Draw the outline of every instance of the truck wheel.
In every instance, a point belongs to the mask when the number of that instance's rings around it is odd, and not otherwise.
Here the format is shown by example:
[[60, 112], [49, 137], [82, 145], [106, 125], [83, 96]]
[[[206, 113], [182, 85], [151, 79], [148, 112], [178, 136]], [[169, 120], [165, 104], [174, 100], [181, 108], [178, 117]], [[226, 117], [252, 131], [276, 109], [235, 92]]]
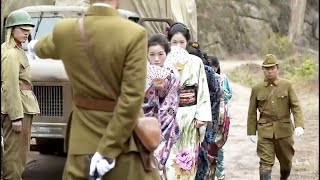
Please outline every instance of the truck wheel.
[[63, 139], [59, 139], [58, 141], [57, 139], [56, 150], [56, 155], [64, 157], [68, 156], [66, 155], [68, 154], [64, 152], [64, 140]]
[[64, 153], [64, 143], [63, 139], [46, 139], [38, 138], [36, 139], [37, 145], [37, 150], [38, 150], [40, 154], [49, 155], [55, 155], [62, 156], [66, 156], [66, 153]]
[[54, 151], [48, 146], [52, 146], [48, 144], [39, 144], [41, 145], [37, 145], [37, 148], [40, 154], [47, 155], [53, 155], [54, 153]]
[[37, 138], [36, 137], [37, 150], [38, 150], [40, 154], [49, 155], [53, 155], [54, 153], [54, 140], [49, 139]]

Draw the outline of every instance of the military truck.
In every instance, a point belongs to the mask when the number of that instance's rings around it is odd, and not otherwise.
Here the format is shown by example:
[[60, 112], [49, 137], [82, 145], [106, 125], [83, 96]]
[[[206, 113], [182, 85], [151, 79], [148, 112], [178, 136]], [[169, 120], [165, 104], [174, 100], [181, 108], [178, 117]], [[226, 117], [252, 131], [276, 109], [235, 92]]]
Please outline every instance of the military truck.
[[[33, 90], [39, 103], [41, 114], [36, 116], [32, 124], [31, 137], [36, 140], [35, 145], [32, 146], [32, 149], [37, 150], [42, 154], [51, 154], [56, 153], [60, 155], [64, 154], [63, 151], [64, 137], [67, 123], [72, 107], [72, 102], [71, 87], [62, 62], [61, 60], [49, 60], [51, 59], [41, 60], [37, 57], [34, 59], [27, 53], [27, 42], [22, 46], [26, 51], [30, 64], [32, 75]], [[52, 31], [55, 24], [60, 20], [64, 18], [78, 18], [84, 15], [87, 7], [81, 6], [61, 6], [45, 5], [43, 6], [31, 6], [23, 8], [22, 9], [30, 14], [35, 25], [34, 29], [31, 31], [31, 35], [29, 41], [40, 38], [44, 35]], [[119, 13], [123, 17], [143, 25], [149, 21], [154, 21], [163, 22], [170, 25], [174, 23], [171, 19], [151, 18], [141, 18], [135, 13], [122, 9], [118, 9]], [[4, 40], [5, 31], [2, 35], [2, 40]]]

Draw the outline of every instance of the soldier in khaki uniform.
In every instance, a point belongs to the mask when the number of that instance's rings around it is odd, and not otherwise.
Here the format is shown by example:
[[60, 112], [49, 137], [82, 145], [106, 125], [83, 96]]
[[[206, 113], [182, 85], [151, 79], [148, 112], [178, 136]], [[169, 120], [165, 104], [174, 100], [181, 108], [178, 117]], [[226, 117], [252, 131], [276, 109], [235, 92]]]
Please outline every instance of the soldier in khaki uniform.
[[[281, 180], [287, 180], [290, 174], [294, 152], [293, 145], [294, 143], [292, 135], [295, 127], [295, 132], [296, 136], [302, 135], [304, 131], [304, 121], [301, 108], [295, 90], [293, 89], [293, 85], [289, 80], [283, 79], [278, 77], [278, 71], [279, 69], [276, 56], [271, 54], [267, 54], [263, 63], [262, 66], [265, 77], [264, 81], [253, 86], [250, 99], [247, 124], [247, 134], [250, 137], [251, 141], [255, 143], [256, 139], [256, 131], [258, 131], [257, 153], [260, 158], [260, 180], [271, 180], [271, 171], [275, 161], [275, 156], [277, 157], [280, 163], [280, 168]], [[294, 125], [290, 117], [290, 113], [293, 113], [294, 121]], [[257, 120], [257, 108], [259, 111], [259, 117]]]
[[[142, 163], [137, 145], [133, 137], [133, 130], [137, 122], [138, 115], [142, 115], [142, 106], [146, 77], [147, 51], [147, 32], [142, 26], [121, 17], [116, 9], [119, 5], [119, 0], [93, 0], [94, 4], [89, 7], [84, 18], [84, 31], [87, 37], [96, 60], [101, 69], [102, 76], [107, 79], [119, 96], [113, 111], [105, 107], [97, 107], [112, 103], [114, 98], [111, 92], [105, 90], [86, 54], [85, 47], [81, 43], [78, 19], [64, 19], [56, 24], [52, 33], [39, 40], [34, 47], [34, 51], [39, 58], [61, 59], [63, 63], [73, 89], [73, 110], [68, 148], [68, 155], [63, 177], [64, 180], [71, 180], [88, 179], [89, 169], [96, 168], [100, 176], [104, 174], [103, 179], [118, 180], [154, 180], [160, 177], [157, 169], [145, 171]], [[93, 155], [90, 163], [87, 155]]]
[[27, 158], [30, 146], [31, 127], [33, 116], [39, 113], [39, 108], [38, 103], [32, 90], [31, 77], [31, 72], [28, 60], [24, 50], [22, 48], [22, 43], [26, 42], [30, 33], [30, 31], [34, 26], [32, 23], [30, 15], [24, 11], [19, 10], [11, 12], [6, 21], [7, 34], [5, 42], [1, 46], [1, 79], [2, 83], [1, 102], [1, 121], [3, 129], [4, 145], [3, 170], [4, 180], [20, 180], [27, 162]]

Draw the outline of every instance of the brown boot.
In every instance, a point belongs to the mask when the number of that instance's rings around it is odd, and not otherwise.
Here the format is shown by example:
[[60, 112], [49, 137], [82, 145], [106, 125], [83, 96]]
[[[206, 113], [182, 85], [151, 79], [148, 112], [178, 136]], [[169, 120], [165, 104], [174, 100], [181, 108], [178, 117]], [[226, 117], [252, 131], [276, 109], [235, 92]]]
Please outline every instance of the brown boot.
[[260, 170], [260, 180], [271, 180], [271, 170]]
[[290, 174], [290, 170], [281, 170], [280, 173], [281, 175], [280, 180], [287, 180]]

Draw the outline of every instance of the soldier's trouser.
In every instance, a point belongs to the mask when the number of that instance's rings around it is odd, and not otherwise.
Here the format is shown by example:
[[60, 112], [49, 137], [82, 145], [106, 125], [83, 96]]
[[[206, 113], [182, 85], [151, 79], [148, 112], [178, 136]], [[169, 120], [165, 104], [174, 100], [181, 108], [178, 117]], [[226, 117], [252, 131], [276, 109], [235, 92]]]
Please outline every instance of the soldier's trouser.
[[[159, 180], [160, 178], [158, 169], [149, 172], [145, 172], [138, 152], [130, 152], [125, 154], [122, 154], [116, 159], [115, 166], [112, 170], [105, 174], [102, 180]], [[89, 170], [90, 163], [89, 165], [88, 155], [72, 155], [68, 154], [67, 160], [64, 169], [63, 180], [88, 180]]]
[[257, 152], [260, 159], [260, 168], [259, 166], [260, 171], [265, 170], [272, 170], [272, 166], [274, 165], [275, 161], [275, 155], [279, 161], [280, 165], [280, 170], [283, 171], [288, 171], [290, 172], [292, 165], [292, 159], [294, 155], [294, 150], [293, 145], [294, 143], [292, 135], [284, 138], [276, 139], [263, 138], [259, 137], [258, 138]]
[[22, 121], [22, 130], [19, 134], [12, 129], [12, 121], [10, 120], [8, 115], [1, 114], [1, 122], [3, 125], [4, 148], [3, 167], [3, 180], [20, 180], [23, 172], [27, 163], [28, 153], [30, 149], [31, 127], [33, 115], [24, 114], [24, 117]]

